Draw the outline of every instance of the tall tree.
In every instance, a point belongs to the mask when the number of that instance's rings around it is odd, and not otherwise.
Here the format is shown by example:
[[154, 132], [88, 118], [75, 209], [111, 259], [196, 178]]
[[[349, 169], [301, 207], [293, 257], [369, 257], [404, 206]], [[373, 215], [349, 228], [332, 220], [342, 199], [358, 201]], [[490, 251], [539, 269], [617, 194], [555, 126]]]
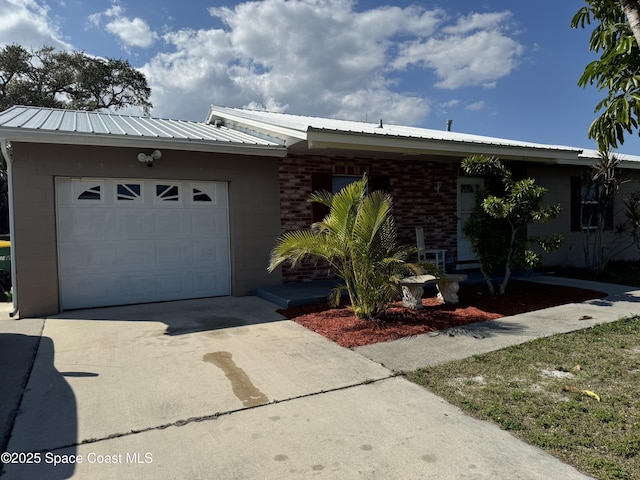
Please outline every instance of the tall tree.
[[111, 109], [116, 110], [131, 106], [143, 108], [144, 113], [149, 113], [152, 105], [149, 101], [151, 91], [143, 74], [134, 68], [125, 60], [110, 58], [104, 59], [90, 56], [82, 52], [57, 51], [52, 47], [45, 47], [30, 52], [20, 45], [6, 45], [0, 52], [0, 111], [18, 104], [27, 105], [88, 110]]
[[624, 137], [637, 129], [640, 117], [640, 2], [636, 0], [585, 0], [586, 4], [574, 16], [571, 23], [572, 28], [585, 28], [593, 22], [595, 26], [590, 38], [589, 50], [600, 54], [600, 58], [588, 64], [578, 82], [579, 86], [595, 85], [599, 90], [607, 92], [605, 98], [596, 105], [595, 112], [602, 112], [591, 125], [588, 132], [589, 137], [596, 140], [601, 151], [607, 151], [624, 143]]
[[[111, 58], [103, 59], [89, 56], [83, 52], [56, 51], [53, 47], [46, 46], [31, 52], [18, 44], [11, 44], [0, 49], [0, 112], [14, 105], [20, 105], [91, 110], [109, 109], [116, 110], [132, 106], [141, 108], [145, 114], [149, 113], [152, 106], [149, 100], [151, 91], [143, 74], [134, 68], [125, 60]], [[8, 208], [5, 160], [0, 152], [0, 233], [6, 233], [8, 229]]]
[[628, 21], [634, 36], [638, 45], [640, 45], [640, 3], [636, 0], [620, 0], [620, 4], [623, 11]]

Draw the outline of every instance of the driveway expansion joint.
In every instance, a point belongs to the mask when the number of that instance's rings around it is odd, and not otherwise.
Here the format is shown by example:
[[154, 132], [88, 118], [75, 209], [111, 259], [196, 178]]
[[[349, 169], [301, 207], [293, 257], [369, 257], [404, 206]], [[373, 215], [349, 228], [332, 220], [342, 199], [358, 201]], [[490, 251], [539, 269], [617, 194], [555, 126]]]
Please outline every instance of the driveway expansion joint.
[[85, 439], [80, 442], [46, 449], [41, 451], [42, 454], [46, 451], [53, 452], [82, 445], [97, 443], [114, 439], [148, 432], [158, 430], [164, 430], [170, 427], [182, 427], [194, 423], [198, 423], [206, 421], [215, 420], [220, 417], [234, 414], [240, 412], [247, 411], [271, 405], [289, 402], [296, 400], [312, 397], [324, 394], [346, 390], [356, 387], [373, 384], [394, 378], [402, 375], [396, 372], [391, 372], [388, 376], [376, 379], [367, 379], [360, 382], [343, 386], [300, 395], [280, 400], [273, 400], [264, 404], [230, 410], [223, 412], [218, 412], [213, 414], [187, 418], [164, 424], [145, 428], [132, 430], [128, 432], [118, 433], [111, 434], [100, 438]]

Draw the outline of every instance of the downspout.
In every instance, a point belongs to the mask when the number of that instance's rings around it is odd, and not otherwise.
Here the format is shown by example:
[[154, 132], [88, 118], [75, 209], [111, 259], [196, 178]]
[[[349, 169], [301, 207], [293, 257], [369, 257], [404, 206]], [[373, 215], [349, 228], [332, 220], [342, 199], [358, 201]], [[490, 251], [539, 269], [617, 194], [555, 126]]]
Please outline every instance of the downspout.
[[13, 310], [9, 313], [10, 317], [14, 317], [18, 312], [17, 290], [16, 257], [15, 250], [16, 246], [14, 240], [15, 224], [14, 220], [13, 199], [13, 182], [12, 165], [13, 161], [10, 149], [8, 147], [7, 140], [4, 138], [0, 138], [0, 146], [2, 154], [5, 158], [7, 169], [8, 205], [9, 211], [9, 222], [11, 249], [11, 268], [12, 292]]

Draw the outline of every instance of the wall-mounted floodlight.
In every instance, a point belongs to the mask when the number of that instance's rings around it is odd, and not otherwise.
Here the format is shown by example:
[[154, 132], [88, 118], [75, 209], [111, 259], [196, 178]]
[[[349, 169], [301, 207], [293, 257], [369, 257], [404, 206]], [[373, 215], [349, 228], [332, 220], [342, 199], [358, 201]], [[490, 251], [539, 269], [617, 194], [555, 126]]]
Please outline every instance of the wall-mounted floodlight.
[[152, 166], [154, 160], [160, 159], [162, 155], [161, 151], [157, 150], [155, 150], [150, 154], [146, 154], [142, 152], [138, 154], [137, 158], [139, 162], [144, 163], [146, 163], [148, 167]]

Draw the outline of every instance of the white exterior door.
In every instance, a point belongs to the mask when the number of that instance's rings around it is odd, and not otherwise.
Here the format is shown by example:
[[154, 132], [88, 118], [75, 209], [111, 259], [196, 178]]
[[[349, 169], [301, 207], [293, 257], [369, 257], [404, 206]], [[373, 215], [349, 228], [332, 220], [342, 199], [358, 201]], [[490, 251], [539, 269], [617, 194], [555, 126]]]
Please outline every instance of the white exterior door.
[[480, 178], [459, 177], [458, 179], [457, 236], [457, 268], [476, 268], [480, 266], [475, 260], [477, 259], [471, 250], [470, 245], [462, 230], [464, 223], [469, 217], [475, 206], [476, 194], [478, 190], [484, 187], [484, 180]]
[[167, 180], [92, 178], [69, 178], [57, 177], [56, 182], [58, 261], [61, 308], [67, 309], [230, 295], [230, 267], [227, 184], [220, 182], [199, 182]]

